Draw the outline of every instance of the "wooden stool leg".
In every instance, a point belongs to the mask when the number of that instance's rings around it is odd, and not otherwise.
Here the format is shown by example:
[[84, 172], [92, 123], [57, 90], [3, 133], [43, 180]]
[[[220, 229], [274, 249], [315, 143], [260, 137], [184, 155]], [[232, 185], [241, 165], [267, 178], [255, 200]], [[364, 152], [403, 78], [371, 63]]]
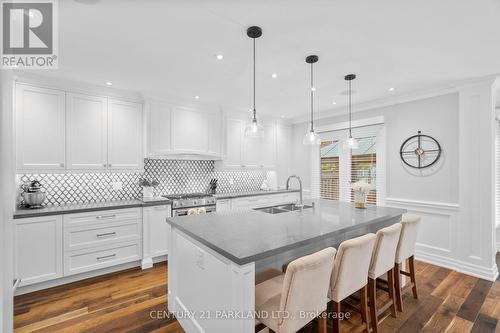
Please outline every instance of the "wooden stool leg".
[[368, 319], [368, 313], [367, 294], [367, 286], [365, 285], [360, 291], [361, 314], [362, 320], [366, 326], [366, 331], [367, 333], [369, 332]]
[[394, 269], [390, 269], [387, 273], [388, 281], [388, 289], [389, 297], [392, 303], [390, 307], [391, 309], [391, 313], [392, 317], [397, 317], [396, 308], [396, 302], [394, 292]]
[[333, 328], [332, 332], [335, 333], [340, 333], [340, 321], [339, 317], [341, 310], [340, 305], [341, 304], [334, 301], [332, 301], [333, 309], [333, 313], [334, 313], [332, 317], [333, 317]]
[[412, 290], [414, 299], [418, 299], [417, 288], [415, 275], [414, 256], [411, 256], [409, 259], [409, 265], [410, 275], [410, 279], [413, 285]]
[[318, 319], [318, 332], [321, 333], [327, 333], [327, 317], [325, 313], [323, 312]]
[[377, 333], [378, 331], [378, 323], [376, 299], [376, 279], [374, 279], [368, 278], [368, 291], [370, 312], [372, 333]]
[[400, 268], [400, 264], [396, 263], [394, 267], [394, 280], [395, 296], [396, 300], [397, 310], [401, 312], [403, 311], [402, 293], [401, 289]]

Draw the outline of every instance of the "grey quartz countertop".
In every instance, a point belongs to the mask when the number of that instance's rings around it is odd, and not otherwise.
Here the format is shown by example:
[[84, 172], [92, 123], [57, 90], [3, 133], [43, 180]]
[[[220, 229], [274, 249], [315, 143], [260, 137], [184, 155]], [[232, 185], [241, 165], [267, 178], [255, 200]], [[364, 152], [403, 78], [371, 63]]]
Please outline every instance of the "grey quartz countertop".
[[261, 191], [238, 192], [226, 193], [217, 194], [214, 196], [218, 199], [231, 199], [235, 198], [248, 197], [265, 195], [269, 195], [286, 193], [290, 193], [299, 192], [299, 190], [297, 189], [288, 189], [290, 190], [283, 189], [279, 189], [281, 190], [264, 191], [260, 190]]
[[17, 219], [33, 217], [57, 215], [87, 212], [108, 210], [152, 206], [170, 204], [170, 200], [164, 198], [158, 197], [159, 198], [128, 200], [123, 200], [99, 202], [95, 203], [74, 204], [70, 204], [55, 206], [49, 206], [44, 208], [36, 209], [19, 208], [14, 211], [13, 218]]
[[184, 233], [232, 261], [240, 265], [245, 264], [269, 257], [300, 246], [305, 246], [315, 242], [370, 226], [381, 225], [392, 219], [400, 217], [407, 210], [384, 207], [369, 207], [365, 209], [357, 209], [350, 203], [327, 200], [308, 200], [304, 202], [310, 204], [314, 201], [314, 207], [300, 211], [272, 214], [254, 210], [235, 211], [167, 218], [167, 222]]

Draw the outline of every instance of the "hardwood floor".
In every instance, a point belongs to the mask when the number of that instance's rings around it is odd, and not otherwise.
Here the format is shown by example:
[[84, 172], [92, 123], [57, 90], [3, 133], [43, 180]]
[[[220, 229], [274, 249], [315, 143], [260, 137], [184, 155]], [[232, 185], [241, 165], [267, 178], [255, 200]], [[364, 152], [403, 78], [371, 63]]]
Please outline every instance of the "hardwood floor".
[[[165, 264], [159, 264], [148, 270], [132, 269], [21, 296], [15, 297], [15, 332], [72, 332], [90, 332], [94, 333], [115, 332], [131, 332], [178, 333], [184, 332], [176, 320], [167, 316], [157, 319], [156, 314], [166, 309], [166, 288], [167, 270]], [[416, 261], [417, 281], [420, 299], [414, 300], [409, 292], [403, 296], [404, 312], [393, 318], [387, 314], [379, 326], [381, 332], [398, 332], [402, 333], [421, 332], [463, 332], [500, 333], [500, 279], [493, 283], [472, 277], [439, 267]], [[351, 319], [342, 321], [341, 332], [363, 332], [363, 326], [359, 315], [353, 312]], [[383, 291], [379, 297], [382, 305], [386, 299]], [[496, 260], [500, 265], [500, 254]]]

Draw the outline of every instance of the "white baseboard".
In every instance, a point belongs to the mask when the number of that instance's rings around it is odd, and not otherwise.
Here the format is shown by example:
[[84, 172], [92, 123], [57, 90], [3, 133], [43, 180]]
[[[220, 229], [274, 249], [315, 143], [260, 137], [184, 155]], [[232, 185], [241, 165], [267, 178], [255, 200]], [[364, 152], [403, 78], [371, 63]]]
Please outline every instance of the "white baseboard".
[[490, 281], [495, 281], [499, 273], [495, 264], [491, 269], [487, 269], [483, 267], [458, 260], [433, 254], [431, 254], [421, 251], [417, 250], [415, 256], [416, 259], [420, 261], [450, 269], [462, 273], [483, 279]]

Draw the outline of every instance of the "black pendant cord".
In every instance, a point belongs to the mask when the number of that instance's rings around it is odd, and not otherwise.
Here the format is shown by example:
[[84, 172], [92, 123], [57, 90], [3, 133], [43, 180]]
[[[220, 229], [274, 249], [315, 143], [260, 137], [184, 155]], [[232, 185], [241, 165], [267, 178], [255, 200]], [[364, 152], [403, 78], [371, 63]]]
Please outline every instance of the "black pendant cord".
[[351, 105], [352, 101], [351, 100], [351, 80], [348, 81], [349, 85], [349, 97], [348, 101], [349, 105], [349, 138], [352, 138], [352, 120]]
[[256, 42], [254, 37], [253, 40], [253, 121], [256, 122]]
[[314, 101], [313, 103], [314, 97], [314, 76], [313, 67], [313, 63], [311, 63], [311, 84], [310, 82], [311, 88], [311, 92], [310, 90], [311, 98], [311, 102], [310, 100], [311, 106], [311, 116], [310, 127], [310, 131], [313, 132], [314, 130], [314, 119], [313, 115]]

